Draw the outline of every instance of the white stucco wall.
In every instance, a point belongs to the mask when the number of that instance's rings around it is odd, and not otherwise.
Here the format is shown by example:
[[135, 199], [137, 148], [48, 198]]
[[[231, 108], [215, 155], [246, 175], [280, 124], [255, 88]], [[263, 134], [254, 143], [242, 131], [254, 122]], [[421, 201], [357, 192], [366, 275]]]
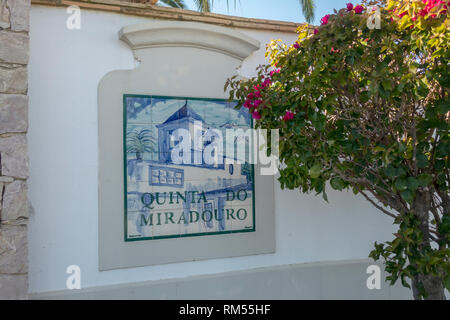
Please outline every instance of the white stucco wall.
[[[66, 267], [75, 264], [81, 267], [82, 288], [113, 284], [175, 278], [298, 263], [366, 258], [375, 241], [389, 240], [394, 230], [391, 219], [382, 215], [362, 198], [346, 193], [329, 192], [329, 203], [313, 195], [304, 195], [296, 191], [281, 191], [277, 182], [275, 189], [276, 254], [260, 255], [98, 272], [98, 212], [97, 87], [99, 81], [108, 71], [135, 67], [131, 50], [123, 43], [118, 40], [118, 31], [123, 26], [149, 20], [144, 18], [111, 13], [82, 10], [81, 30], [67, 30], [66, 25], [67, 14], [63, 8], [33, 6], [31, 11], [29, 81], [30, 110], [29, 119], [30, 190], [29, 195], [32, 208], [29, 230], [29, 291], [33, 293], [66, 289]], [[243, 29], [241, 31], [263, 43], [261, 50], [249, 58], [243, 65], [242, 74], [249, 76], [255, 73], [255, 67], [264, 62], [264, 44], [275, 38], [280, 38], [291, 43], [296, 39], [295, 35]]]

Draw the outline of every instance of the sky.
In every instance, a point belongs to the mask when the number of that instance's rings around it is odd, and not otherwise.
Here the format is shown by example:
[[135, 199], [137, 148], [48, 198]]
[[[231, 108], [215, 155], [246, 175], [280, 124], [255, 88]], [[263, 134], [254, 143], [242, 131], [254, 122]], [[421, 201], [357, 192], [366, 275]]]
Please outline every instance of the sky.
[[[305, 19], [302, 13], [300, 2], [299, 0], [236, 0], [236, 10], [234, 6], [234, 0], [229, 0], [229, 10], [227, 10], [227, 0], [214, 0], [213, 11], [214, 13], [218, 13], [249, 18], [255, 18], [275, 20], [288, 21], [299, 23], [305, 22]], [[315, 0], [315, 20], [313, 24], [320, 25], [320, 19], [325, 15], [329, 13], [333, 13], [333, 9], [337, 9], [344, 8], [349, 1], [350, 0]], [[184, 0], [191, 10], [195, 10], [194, 0]], [[361, 2], [359, 1], [354, 1], [354, 4]]]

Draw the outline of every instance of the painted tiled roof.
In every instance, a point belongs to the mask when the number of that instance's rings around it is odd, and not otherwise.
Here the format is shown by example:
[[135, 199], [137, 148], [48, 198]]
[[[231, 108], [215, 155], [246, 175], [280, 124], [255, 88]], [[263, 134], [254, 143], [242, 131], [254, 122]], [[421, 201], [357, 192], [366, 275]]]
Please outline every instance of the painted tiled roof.
[[192, 118], [196, 120], [204, 122], [204, 121], [201, 116], [196, 113], [192, 108], [188, 106], [188, 102], [186, 100], [186, 103], [166, 120], [163, 124], [164, 124], [177, 120], [185, 118]]

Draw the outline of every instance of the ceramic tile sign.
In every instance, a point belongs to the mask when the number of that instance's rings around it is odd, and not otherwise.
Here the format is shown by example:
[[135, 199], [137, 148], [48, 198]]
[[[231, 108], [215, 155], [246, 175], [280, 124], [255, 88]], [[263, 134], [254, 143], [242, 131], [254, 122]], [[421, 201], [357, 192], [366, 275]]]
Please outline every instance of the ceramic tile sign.
[[[251, 140], [244, 135], [236, 134], [231, 140], [229, 133], [243, 132], [252, 127], [252, 119], [246, 110], [234, 110], [235, 103], [224, 100], [132, 95], [124, 95], [124, 161], [125, 203], [125, 241], [146, 240], [192, 236], [203, 236], [228, 233], [255, 232], [254, 191], [254, 168], [249, 159]], [[243, 141], [245, 146], [243, 154], [236, 150], [230, 153], [233, 148]]]

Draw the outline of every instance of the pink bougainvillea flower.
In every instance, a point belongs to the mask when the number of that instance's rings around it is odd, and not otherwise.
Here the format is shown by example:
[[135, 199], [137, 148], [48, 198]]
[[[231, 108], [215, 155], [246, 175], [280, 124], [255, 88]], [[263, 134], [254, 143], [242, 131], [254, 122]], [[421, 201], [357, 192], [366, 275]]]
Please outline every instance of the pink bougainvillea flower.
[[318, 33], [318, 29], [314, 29], [314, 34], [317, 34]]
[[262, 104], [263, 101], [261, 100], [255, 100], [253, 103], [255, 108], [256, 107], [257, 107], [261, 104]]
[[335, 52], [337, 53], [340, 51], [338, 49], [334, 49], [334, 47], [332, 47], [331, 50], [331, 52]]
[[261, 116], [259, 112], [258, 111], [254, 111], [252, 114], [252, 117], [257, 120], [261, 119]]
[[360, 14], [364, 11], [364, 7], [361, 5], [357, 5], [354, 9], [354, 10], [356, 14]]
[[427, 7], [426, 7], [423, 9], [419, 10], [418, 15], [422, 16], [423, 17], [427, 15], [428, 13]]
[[299, 43], [297, 42], [296, 41], [293, 45], [294, 48], [297, 49], [300, 47]]
[[328, 22], [330, 15], [328, 14], [324, 16], [320, 21], [321, 21], [321, 25], [325, 25], [329, 23]]
[[288, 110], [287, 110], [285, 114], [282, 119], [285, 121], [292, 120], [294, 117], [294, 113]]
[[401, 18], [407, 14], [409, 12], [405, 11], [401, 13], [397, 16], [400, 18]]
[[247, 96], [247, 99], [253, 99], [254, 95], [251, 91]]
[[347, 8], [347, 11], [352, 11], [353, 9], [353, 4], [352, 3], [348, 3], [346, 4]]
[[260, 91], [256, 91], [254, 95], [256, 98], [261, 98], [261, 95]]
[[243, 105], [244, 107], [249, 109], [250, 108], [252, 107], [252, 104], [250, 100], [246, 100]]
[[[422, 2], [426, 5], [425, 8], [420, 10], [418, 14], [423, 17], [430, 13], [435, 7], [443, 5], [443, 9], [438, 13], [441, 14], [446, 14], [447, 12], [447, 4], [445, 1], [439, 0], [422, 0]], [[433, 13], [434, 14], [430, 14], [431, 19], [432, 18], [435, 18], [437, 15]]]
[[270, 85], [271, 85], [272, 82], [270, 78], [266, 78], [262, 84], [261, 85], [262, 88], [264, 88]]
[[274, 69], [276, 70], [271, 70], [270, 72], [270, 76], [272, 76], [276, 73], [280, 73], [280, 69]]

